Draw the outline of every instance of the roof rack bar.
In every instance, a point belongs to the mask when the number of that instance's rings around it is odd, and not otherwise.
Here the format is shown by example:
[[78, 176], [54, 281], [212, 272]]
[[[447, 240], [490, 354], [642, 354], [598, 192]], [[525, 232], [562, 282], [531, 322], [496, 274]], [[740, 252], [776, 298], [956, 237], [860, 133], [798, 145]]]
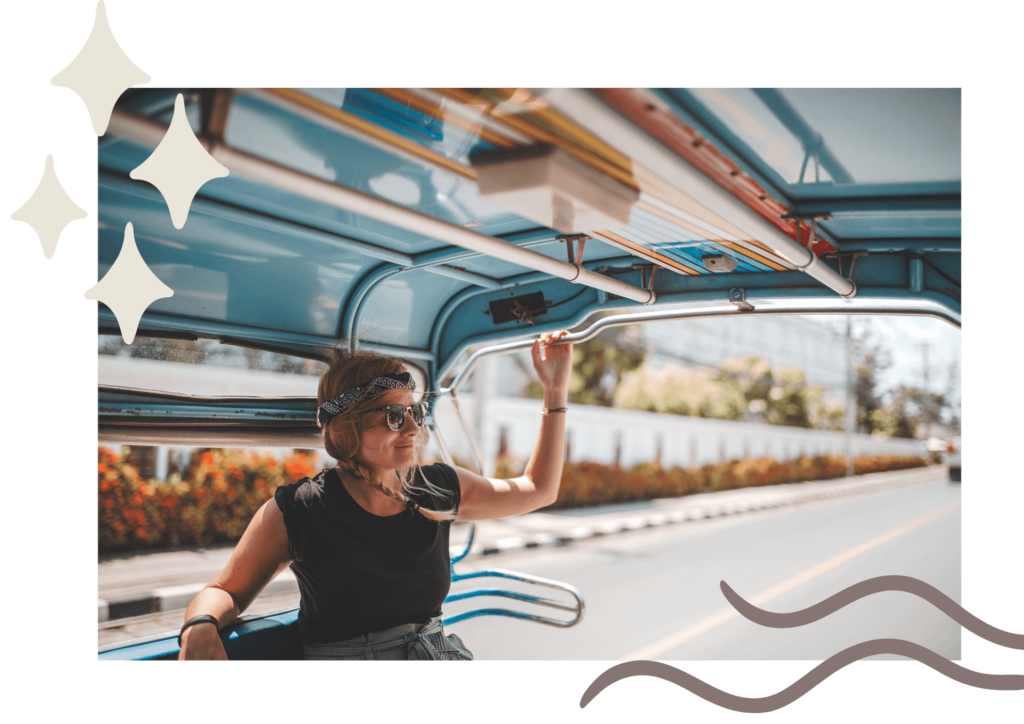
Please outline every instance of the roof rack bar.
[[785, 127], [799, 139], [809, 157], [815, 157], [836, 183], [853, 183], [853, 178], [824, 142], [822, 136], [809, 126], [806, 121], [776, 88], [754, 88], [753, 92]]
[[[587, 270], [578, 265], [561, 262], [529, 249], [437, 219], [406, 207], [303, 173], [207, 139], [204, 144], [213, 158], [236, 174], [259, 181], [283, 190], [417, 233], [573, 282], [599, 289], [642, 304], [652, 304], [656, 298], [655, 293]], [[111, 130], [141, 143], [156, 146], [162, 139], [166, 129], [160, 124], [116, 111], [112, 115]]]
[[616, 147], [648, 170], [660, 176], [714, 213], [730, 220], [758, 240], [772, 248], [775, 253], [847, 299], [857, 294], [855, 285], [824, 263], [809, 249], [799, 245], [683, 159], [660, 144], [585, 90], [553, 89], [539, 92], [550, 105], [567, 118], [600, 138], [614, 138]]

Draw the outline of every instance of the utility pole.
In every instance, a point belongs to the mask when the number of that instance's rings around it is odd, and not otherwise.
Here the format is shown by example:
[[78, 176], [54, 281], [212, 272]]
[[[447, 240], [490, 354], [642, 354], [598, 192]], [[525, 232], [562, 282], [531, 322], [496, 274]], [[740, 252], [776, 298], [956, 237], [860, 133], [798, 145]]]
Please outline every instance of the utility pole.
[[954, 404], [954, 394], [957, 390], [958, 361], [955, 357], [950, 364], [949, 375], [945, 397], [946, 405], [950, 407], [951, 415], [957, 420], [951, 432], [959, 434], [959, 416], [956, 411], [956, 407]]
[[846, 476], [853, 476], [854, 472], [853, 443], [853, 434], [857, 419], [857, 407], [855, 387], [856, 383], [855, 358], [853, 346], [852, 331], [852, 315], [848, 315], [846, 321], [846, 333], [847, 381], [845, 435], [845, 454], [847, 465]]
[[919, 344], [922, 350], [923, 361], [924, 397], [924, 413], [923, 417], [924, 421], [924, 428], [923, 437], [926, 441], [930, 437], [931, 425], [931, 412], [928, 397], [930, 393], [929, 388], [929, 373], [928, 352], [931, 345], [927, 341]]

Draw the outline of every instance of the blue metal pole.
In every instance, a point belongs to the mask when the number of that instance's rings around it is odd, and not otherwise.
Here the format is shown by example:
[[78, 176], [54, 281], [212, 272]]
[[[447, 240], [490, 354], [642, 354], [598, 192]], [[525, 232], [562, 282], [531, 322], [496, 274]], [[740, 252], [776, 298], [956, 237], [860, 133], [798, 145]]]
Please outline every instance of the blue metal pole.
[[909, 261], [909, 276], [910, 278], [909, 291], [915, 293], [919, 293], [924, 290], [923, 279], [923, 261], [919, 258], [911, 258]]

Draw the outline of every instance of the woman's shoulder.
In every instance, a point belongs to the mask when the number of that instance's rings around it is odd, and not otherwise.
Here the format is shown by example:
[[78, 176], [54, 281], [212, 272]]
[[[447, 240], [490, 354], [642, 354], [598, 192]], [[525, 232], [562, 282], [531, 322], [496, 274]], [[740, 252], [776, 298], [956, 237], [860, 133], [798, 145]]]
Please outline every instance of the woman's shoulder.
[[435, 510], [458, 509], [461, 497], [461, 489], [456, 471], [450, 466], [441, 462], [419, 468], [422, 478], [420, 485], [425, 481], [427, 485], [424, 490], [421, 486], [420, 494], [422, 498], [416, 501]]
[[458, 479], [457, 474], [453, 467], [442, 462], [438, 462], [427, 466], [422, 466], [420, 469], [427, 481], [446, 490], [454, 490], [458, 489]]
[[312, 501], [319, 499], [322, 495], [327, 477], [333, 470], [325, 469], [311, 477], [303, 478], [295, 482], [279, 486], [275, 492], [274, 497], [280, 507], [307, 504]]

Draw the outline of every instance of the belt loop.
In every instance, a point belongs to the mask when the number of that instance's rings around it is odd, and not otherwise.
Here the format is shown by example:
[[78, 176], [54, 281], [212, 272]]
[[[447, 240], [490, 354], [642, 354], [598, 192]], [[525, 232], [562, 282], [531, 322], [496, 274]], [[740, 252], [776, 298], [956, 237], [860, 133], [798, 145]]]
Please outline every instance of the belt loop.
[[414, 651], [418, 654], [424, 654], [421, 656], [417, 655], [416, 658], [422, 658], [428, 660], [441, 660], [442, 657], [440, 653], [423, 633], [414, 633], [406, 636], [406, 640], [409, 645], [410, 651]]

